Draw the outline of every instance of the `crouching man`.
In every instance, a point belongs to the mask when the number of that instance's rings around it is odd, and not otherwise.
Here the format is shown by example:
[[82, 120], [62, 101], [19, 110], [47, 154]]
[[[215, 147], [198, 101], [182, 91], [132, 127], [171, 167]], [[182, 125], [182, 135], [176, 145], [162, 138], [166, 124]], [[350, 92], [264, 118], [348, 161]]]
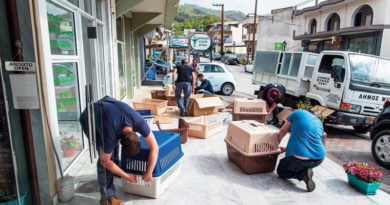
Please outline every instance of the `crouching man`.
[[[143, 175], [143, 180], [147, 182], [152, 181], [152, 173], [155, 167], [158, 156], [159, 147], [154, 136], [145, 120], [141, 115], [126, 104], [108, 96], [94, 103], [95, 122], [96, 132], [97, 146], [99, 154], [99, 158], [97, 165], [98, 182], [100, 187], [101, 198], [100, 205], [123, 205], [123, 203], [115, 197], [116, 191], [114, 184], [114, 174], [130, 182], [137, 183], [135, 175], [127, 173], [120, 168], [114, 161], [119, 158], [118, 153], [120, 143], [124, 151], [129, 155], [133, 156], [140, 152], [141, 144], [139, 137], [136, 132], [140, 133], [144, 138], [147, 145], [150, 149], [147, 167]], [[80, 117], [80, 123], [86, 135], [88, 135], [86, 111], [85, 109]]]
[[309, 193], [315, 189], [315, 184], [312, 178], [313, 176], [313, 172], [312, 168], [319, 166], [325, 157], [325, 150], [321, 138], [324, 131], [322, 123], [316, 116], [315, 114], [305, 110], [296, 110], [288, 116], [287, 120], [281, 129], [278, 136], [279, 138], [279, 143], [290, 129], [291, 133], [286, 150], [286, 157], [280, 160], [277, 170], [279, 177], [286, 179], [294, 178], [293, 179], [303, 180], [306, 184], [307, 190]]

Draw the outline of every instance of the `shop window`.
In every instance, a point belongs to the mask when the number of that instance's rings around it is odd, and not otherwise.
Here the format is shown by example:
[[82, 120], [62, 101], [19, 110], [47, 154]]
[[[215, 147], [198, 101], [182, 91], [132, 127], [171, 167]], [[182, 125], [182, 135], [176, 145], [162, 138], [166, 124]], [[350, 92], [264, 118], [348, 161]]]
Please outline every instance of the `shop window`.
[[356, 10], [354, 15], [353, 16], [353, 26], [357, 27], [358, 26], [364, 26], [371, 25], [373, 21], [373, 10], [370, 6], [366, 5], [362, 6]]
[[51, 55], [76, 55], [76, 44], [74, 24], [74, 16], [73, 12], [71, 12], [51, 2], [47, 2], [47, 8], [48, 22], [50, 41]]
[[95, 0], [96, 2], [96, 17], [101, 20], [102, 20], [102, 0]]
[[338, 14], [336, 13], [334, 13], [329, 15], [326, 21], [326, 31], [332, 31], [339, 30], [340, 28], [340, 18]]
[[78, 0], [67, 0], [67, 1], [72, 3], [73, 4], [77, 6], [79, 5]]
[[92, 15], [92, 5], [91, 0], [84, 0], [84, 11]]
[[316, 32], [317, 23], [316, 19], [311, 19], [309, 25], [309, 34], [315, 34]]
[[348, 50], [354, 52], [365, 53], [370, 54], [374, 54], [374, 45], [375, 39], [374, 41], [374, 36], [367, 36], [365, 37], [361, 37], [351, 38], [349, 41]]

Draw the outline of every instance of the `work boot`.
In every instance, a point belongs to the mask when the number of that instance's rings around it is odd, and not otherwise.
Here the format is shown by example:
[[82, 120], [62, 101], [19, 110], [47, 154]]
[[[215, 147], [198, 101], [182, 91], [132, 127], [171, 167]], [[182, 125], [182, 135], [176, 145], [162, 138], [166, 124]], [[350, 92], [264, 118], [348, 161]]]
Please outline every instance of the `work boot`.
[[112, 196], [107, 199], [105, 198], [101, 198], [100, 203], [102, 205], [124, 205], [124, 203], [117, 199], [115, 195], [113, 196]]
[[183, 113], [183, 117], [187, 117], [187, 112], [185, 110]]
[[312, 192], [315, 188], [316, 185], [315, 184], [313, 180], [312, 181], [313, 174], [314, 174], [312, 169], [308, 169], [306, 172], [306, 173], [304, 177], [304, 181], [306, 184], [307, 190], [308, 192]]
[[183, 110], [180, 110], [180, 116], [183, 117], [185, 116], [183, 116], [184, 112]]

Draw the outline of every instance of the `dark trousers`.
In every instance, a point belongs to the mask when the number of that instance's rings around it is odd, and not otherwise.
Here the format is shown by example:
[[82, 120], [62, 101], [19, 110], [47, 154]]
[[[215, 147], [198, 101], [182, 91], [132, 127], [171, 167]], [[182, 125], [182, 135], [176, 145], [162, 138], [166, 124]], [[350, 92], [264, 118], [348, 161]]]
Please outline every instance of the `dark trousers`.
[[[97, 167], [98, 181], [100, 188], [101, 197], [106, 198], [108, 198], [114, 195], [115, 195], [116, 191], [114, 184], [114, 174], [100, 164], [100, 156], [97, 162]], [[119, 144], [114, 150], [111, 156], [111, 160], [119, 166]]]
[[292, 156], [288, 157], [286, 157], [280, 160], [279, 164], [277, 168], [277, 172], [279, 176], [280, 177], [284, 179], [289, 179], [293, 178], [294, 179], [298, 179], [299, 181], [303, 180], [307, 170], [318, 166], [323, 162], [323, 159], [318, 159], [320, 160], [315, 159], [307, 160], [302, 160]]

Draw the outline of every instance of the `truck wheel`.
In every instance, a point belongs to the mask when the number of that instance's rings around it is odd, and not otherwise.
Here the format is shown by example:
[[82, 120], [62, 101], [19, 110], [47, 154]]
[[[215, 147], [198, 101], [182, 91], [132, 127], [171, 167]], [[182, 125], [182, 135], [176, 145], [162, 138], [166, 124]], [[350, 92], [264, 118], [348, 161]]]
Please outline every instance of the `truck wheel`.
[[369, 130], [371, 126], [367, 125], [369, 126], [365, 125], [356, 125], [358, 126], [353, 126], [353, 127], [356, 132], [363, 133], [367, 133]]
[[371, 148], [372, 154], [376, 162], [382, 166], [388, 169], [390, 169], [390, 130], [384, 130], [380, 132], [374, 137]]
[[230, 83], [224, 83], [221, 88], [221, 91], [223, 95], [229, 96], [233, 93], [234, 89], [234, 86]]

